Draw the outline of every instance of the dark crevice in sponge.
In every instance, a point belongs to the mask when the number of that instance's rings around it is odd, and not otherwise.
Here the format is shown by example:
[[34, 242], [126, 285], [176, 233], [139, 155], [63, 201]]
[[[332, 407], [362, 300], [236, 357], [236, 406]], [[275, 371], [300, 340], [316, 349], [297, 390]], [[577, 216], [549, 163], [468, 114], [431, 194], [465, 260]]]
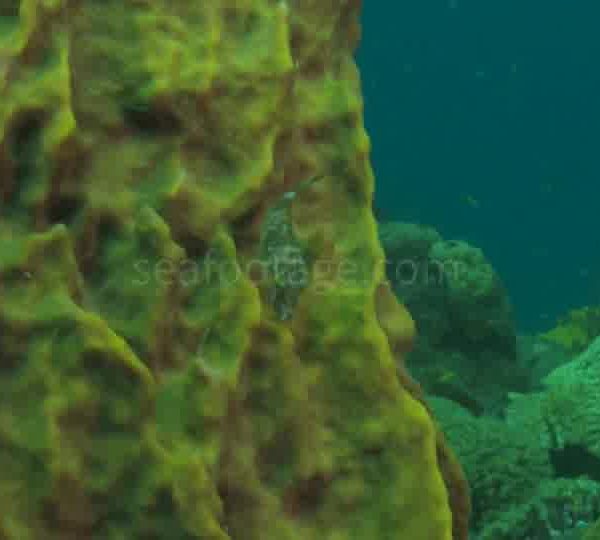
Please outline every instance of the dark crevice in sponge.
[[49, 202], [47, 209], [47, 217], [50, 223], [61, 223], [67, 225], [71, 224], [76, 216], [81, 206], [81, 202], [77, 197], [65, 195], [60, 196]]
[[148, 103], [136, 101], [129, 101], [122, 105], [121, 111], [126, 124], [138, 132], [142, 134], [153, 136], [172, 136], [180, 134], [183, 129], [181, 121], [173, 111], [166, 107]]
[[600, 483], [600, 458], [588, 451], [585, 447], [578, 445], [567, 445], [559, 449], [557, 448], [550, 450], [550, 460], [555, 472], [556, 476], [566, 478], [576, 478], [582, 476], [586, 476], [595, 481]]

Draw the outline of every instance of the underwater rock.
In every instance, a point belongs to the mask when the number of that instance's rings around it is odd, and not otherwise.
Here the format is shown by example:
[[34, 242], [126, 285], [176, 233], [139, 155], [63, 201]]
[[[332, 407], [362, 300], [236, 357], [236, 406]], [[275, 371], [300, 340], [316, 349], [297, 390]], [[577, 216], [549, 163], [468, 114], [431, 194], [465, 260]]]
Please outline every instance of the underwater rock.
[[[414, 383], [399, 368], [412, 341], [414, 325], [392, 295], [382, 296], [383, 256], [371, 210], [373, 185], [359, 76], [353, 57], [359, 35], [360, 1], [215, 0], [32, 2], [23, 0], [0, 12], [0, 47], [5, 65], [0, 74], [0, 537], [9, 540], [141, 539], [260, 540], [367, 539], [466, 540], [470, 496], [461, 470]], [[273, 305], [262, 294], [263, 247], [280, 245], [263, 236], [265, 217], [281, 197], [315, 174], [325, 177], [299, 192], [289, 212], [279, 216], [294, 229], [285, 239], [300, 247], [312, 277], [288, 297], [278, 288]]]

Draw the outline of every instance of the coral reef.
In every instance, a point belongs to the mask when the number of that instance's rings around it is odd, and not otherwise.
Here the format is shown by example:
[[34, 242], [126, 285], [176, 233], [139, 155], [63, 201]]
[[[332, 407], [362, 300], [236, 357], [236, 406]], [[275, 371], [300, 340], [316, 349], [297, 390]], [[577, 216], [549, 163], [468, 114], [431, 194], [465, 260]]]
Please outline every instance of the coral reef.
[[600, 540], [600, 519], [597, 521], [587, 529], [583, 537], [583, 540]]
[[533, 498], [540, 481], [552, 478], [553, 473], [547, 450], [539, 444], [538, 433], [523, 430], [521, 424], [511, 425], [502, 420], [485, 416], [476, 417], [452, 401], [441, 398], [430, 397], [429, 401], [451, 444], [463, 465], [471, 487], [473, 504], [473, 522], [477, 528], [493, 522], [514, 505]]
[[512, 507], [499, 519], [486, 526], [480, 534], [473, 534], [470, 540], [581, 540], [591, 524], [589, 520], [598, 515], [600, 496], [600, 484], [584, 479], [573, 480], [561, 479], [542, 483], [533, 499]]
[[510, 302], [501, 281], [481, 250], [471, 246], [465, 242], [445, 240], [431, 227], [407, 223], [388, 222], [380, 225], [379, 233], [386, 256], [387, 275], [397, 296], [404, 302], [415, 320], [418, 331], [418, 339], [415, 349], [408, 357], [408, 366], [429, 393], [450, 398], [477, 413], [499, 411], [505, 405], [508, 390], [523, 391], [529, 386], [528, 373], [517, 360], [517, 336]]
[[484, 527], [476, 540], [577, 540], [589, 524], [600, 512], [600, 484], [584, 478], [578, 479], [563, 479], [545, 480], [541, 482], [532, 498], [509, 508], [505, 514]]
[[600, 403], [598, 399], [598, 388], [600, 388], [600, 338], [597, 338], [583, 353], [573, 360], [553, 370], [543, 381], [545, 389], [540, 396], [521, 396], [517, 398], [521, 409], [538, 410], [542, 416], [544, 429], [558, 466], [570, 472], [576, 467], [591, 467], [590, 471], [595, 471], [594, 475], [600, 482]]
[[[7, 540], [153, 539], [252, 540], [466, 539], [470, 503], [463, 475], [414, 383], [399, 366], [413, 339], [413, 321], [383, 286], [382, 254], [371, 209], [373, 182], [363, 121], [359, 77], [352, 55], [358, 39], [360, 1], [215, 0], [125, 1], [22, 0], [0, 10], [0, 508], [0, 537]], [[310, 279], [296, 283], [297, 262], [307, 266]], [[288, 228], [271, 237], [264, 229], [271, 222]], [[288, 265], [281, 279], [274, 272], [282, 257]], [[288, 261], [288, 244], [301, 257]]]
[[578, 357], [555, 368], [543, 379], [540, 391], [510, 395], [510, 403], [500, 419], [486, 416], [476, 417], [454, 401], [432, 397], [428, 401], [463, 465], [472, 490], [474, 535], [477, 540], [507, 540], [569, 538], [580, 538], [580, 533], [600, 515], [600, 411], [596, 392], [600, 385], [600, 337]]
[[550, 342], [539, 336], [535, 335], [532, 336], [522, 335], [517, 337], [517, 357], [519, 364], [529, 375], [529, 390], [539, 390], [543, 388], [543, 380], [551, 371], [573, 359], [573, 356], [561, 345]]
[[577, 354], [581, 352], [598, 336], [600, 336], [600, 307], [596, 306], [588, 306], [572, 310], [559, 320], [555, 327], [541, 334], [540, 338], [550, 343], [558, 345], [564, 348], [572, 354]]

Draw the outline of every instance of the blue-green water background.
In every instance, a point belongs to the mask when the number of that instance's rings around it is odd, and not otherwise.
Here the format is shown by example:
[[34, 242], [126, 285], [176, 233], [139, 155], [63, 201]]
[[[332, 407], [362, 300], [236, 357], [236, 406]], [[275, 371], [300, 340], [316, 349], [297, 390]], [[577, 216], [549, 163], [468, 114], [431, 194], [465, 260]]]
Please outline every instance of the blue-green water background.
[[377, 177], [376, 206], [383, 219], [419, 222], [435, 226], [447, 238], [463, 238], [483, 249], [507, 285], [523, 332], [550, 327], [556, 317], [571, 308], [600, 302], [600, 254], [598, 248], [600, 188], [600, 3], [596, 0], [565, 1], [406, 0], [391, 2], [364, 0], [363, 39], [358, 55], [362, 76], [367, 127], [372, 141], [372, 160]]

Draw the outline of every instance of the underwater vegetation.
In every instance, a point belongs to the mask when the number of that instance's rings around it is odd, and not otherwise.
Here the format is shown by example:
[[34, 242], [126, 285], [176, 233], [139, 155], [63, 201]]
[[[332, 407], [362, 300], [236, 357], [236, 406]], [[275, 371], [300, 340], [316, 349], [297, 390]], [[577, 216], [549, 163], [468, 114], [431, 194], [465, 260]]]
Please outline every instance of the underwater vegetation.
[[569, 352], [576, 354], [582, 352], [593, 341], [596, 336], [600, 335], [600, 306], [584, 306], [584, 307], [572, 310], [559, 320], [555, 327], [540, 335], [541, 338], [545, 341], [559, 345]]
[[364, 129], [359, 75], [352, 55], [359, 37], [360, 1], [211, 0], [130, 1], [12, 0], [0, 8], [0, 537], [4, 540], [158, 539], [245, 540], [463, 540], [468, 534], [470, 499], [464, 475], [417, 383], [409, 376], [402, 363], [414, 340], [414, 322], [386, 284], [381, 247], [371, 209], [374, 181], [369, 161], [369, 141]]
[[379, 234], [386, 256], [387, 265], [386, 270], [393, 289], [415, 319], [418, 335], [415, 348], [407, 356], [408, 366], [427, 392], [457, 401], [476, 415], [501, 409], [507, 403], [507, 392], [524, 390], [528, 383], [528, 373], [518, 362], [518, 338], [511, 302], [499, 276], [481, 250], [463, 241], [445, 239], [432, 227], [409, 223], [389, 222], [379, 225]]
[[152, 539], [251, 540], [546, 540], [598, 539], [600, 508], [600, 344], [597, 306], [581, 308], [540, 336], [519, 336], [507, 290], [482, 250], [421, 225], [394, 222], [378, 226], [371, 209], [374, 189], [359, 74], [352, 56], [360, 35], [358, 0], [288, 1], [275, 0], [15, 1], [0, 6], [0, 538], [8, 540]]
[[[481, 250], [461, 241], [446, 240], [430, 226], [387, 221], [378, 228], [387, 263], [386, 269], [392, 288], [414, 317], [417, 333], [416, 345], [407, 355], [407, 365], [424, 387], [429, 405], [464, 467], [470, 486], [473, 504], [471, 537], [475, 540], [521, 540], [580, 539], [593, 521], [600, 516], [600, 405], [597, 395], [600, 384], [600, 333], [595, 326], [596, 308], [586, 307], [567, 315], [557, 328], [536, 336], [520, 336], [513, 322], [510, 301], [499, 277]], [[583, 336], [578, 347], [573, 347], [574, 340], [560, 340], [557, 336]]]
[[600, 539], [600, 519], [592, 525], [586, 532], [583, 537], [583, 540], [596, 540]]

